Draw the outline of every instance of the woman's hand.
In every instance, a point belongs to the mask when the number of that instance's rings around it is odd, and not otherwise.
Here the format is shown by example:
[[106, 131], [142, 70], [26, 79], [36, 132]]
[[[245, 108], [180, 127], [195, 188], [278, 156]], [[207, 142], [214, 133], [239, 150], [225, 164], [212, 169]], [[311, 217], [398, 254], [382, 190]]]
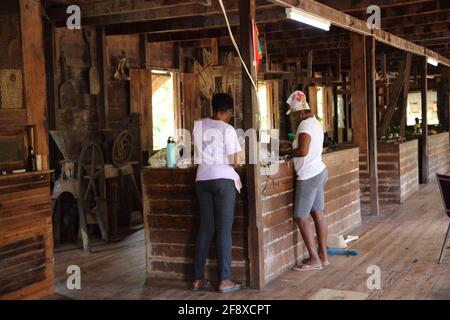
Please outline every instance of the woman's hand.
[[279, 145], [279, 154], [282, 156], [287, 155], [291, 155], [292, 151], [292, 145], [290, 141], [286, 140], [280, 140]]

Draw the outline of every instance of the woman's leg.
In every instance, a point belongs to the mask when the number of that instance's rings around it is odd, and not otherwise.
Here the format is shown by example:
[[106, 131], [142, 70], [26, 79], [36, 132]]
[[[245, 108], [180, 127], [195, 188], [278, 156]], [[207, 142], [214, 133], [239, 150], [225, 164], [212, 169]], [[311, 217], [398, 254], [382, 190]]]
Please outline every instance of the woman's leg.
[[294, 211], [294, 217], [306, 246], [309, 253], [309, 259], [306, 260], [306, 264], [313, 266], [320, 266], [321, 264], [314, 234], [314, 229], [311, 225], [310, 221], [308, 218], [311, 212], [317, 191], [321, 183], [320, 178], [317, 176], [307, 180], [298, 180], [296, 185]]
[[236, 191], [234, 181], [226, 179], [217, 180], [217, 188], [215, 188], [214, 198], [215, 220], [217, 251], [219, 278], [221, 285], [227, 283], [227, 280], [230, 280], [231, 276], [232, 246], [232, 227], [234, 219], [236, 196]]
[[210, 190], [211, 181], [201, 181], [196, 183], [196, 191], [199, 203], [199, 213], [200, 223], [197, 235], [196, 244], [196, 249], [194, 267], [194, 280], [200, 280], [204, 279], [204, 270], [210, 243], [214, 234], [214, 206], [213, 195]]
[[317, 192], [315, 201], [314, 202], [312, 210], [312, 216], [314, 220], [317, 237], [318, 241], [319, 249], [318, 253], [321, 260], [326, 263], [328, 262], [327, 247], [328, 227], [325, 219], [324, 212], [324, 187], [328, 178], [327, 169], [322, 172], [322, 183]]
[[321, 261], [319, 257], [315, 239], [314, 234], [314, 230], [308, 218], [307, 217], [295, 218], [301, 234], [306, 246], [309, 253], [309, 258], [306, 263], [311, 266], [316, 266], [321, 265]]

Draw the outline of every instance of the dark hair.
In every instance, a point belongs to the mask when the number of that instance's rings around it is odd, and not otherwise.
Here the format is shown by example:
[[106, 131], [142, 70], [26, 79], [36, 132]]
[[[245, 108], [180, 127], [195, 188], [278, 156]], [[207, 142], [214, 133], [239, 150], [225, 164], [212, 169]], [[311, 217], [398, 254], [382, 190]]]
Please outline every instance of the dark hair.
[[212, 108], [214, 113], [223, 112], [227, 111], [234, 108], [234, 103], [233, 98], [229, 95], [224, 93], [214, 94], [212, 101]]

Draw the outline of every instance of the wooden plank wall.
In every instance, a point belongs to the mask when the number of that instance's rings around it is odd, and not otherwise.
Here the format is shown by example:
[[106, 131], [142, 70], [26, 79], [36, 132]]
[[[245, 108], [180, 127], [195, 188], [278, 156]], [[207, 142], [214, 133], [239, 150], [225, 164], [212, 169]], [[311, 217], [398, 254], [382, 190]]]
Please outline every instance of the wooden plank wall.
[[[83, 37], [83, 31], [59, 28], [55, 31], [56, 61], [56, 82], [59, 86], [62, 80], [62, 71], [61, 54], [63, 50], [66, 58], [66, 79], [72, 83], [75, 88], [77, 99], [77, 107], [69, 109], [57, 109], [56, 124], [57, 130], [69, 130], [86, 129], [96, 131], [99, 127], [99, 102], [100, 96], [91, 95], [89, 91], [89, 82], [88, 73], [89, 65], [87, 44]], [[130, 81], [114, 79], [114, 74], [121, 58], [127, 57], [127, 73], [129, 68], [140, 68], [139, 39], [138, 35], [128, 35], [124, 36], [106, 36], [106, 51], [105, 72], [107, 98], [108, 120], [111, 129], [120, 130], [128, 128], [130, 111]], [[84, 27], [90, 34], [89, 40], [93, 63], [96, 64], [98, 51], [96, 39], [97, 31], [94, 27]], [[102, 66], [96, 66], [99, 70]]]
[[53, 258], [53, 245], [50, 194], [50, 172], [36, 172], [0, 177], [0, 299], [38, 299], [52, 294], [54, 289]]
[[450, 172], [450, 155], [449, 136], [449, 132], [439, 134], [435, 135], [430, 135], [428, 141], [429, 171], [429, 178], [433, 177], [437, 173], [445, 174]]
[[[378, 143], [378, 172], [379, 184], [378, 188], [380, 201], [386, 203], [403, 203], [406, 199], [417, 191], [419, 187], [418, 172], [418, 140], [414, 140], [404, 143]], [[370, 203], [370, 183], [368, 173], [364, 172], [361, 175], [361, 202], [366, 203]]]
[[126, 129], [129, 124], [130, 106], [130, 81], [115, 79], [114, 74], [120, 61], [123, 57], [127, 57], [127, 68], [133, 68], [138, 69], [141, 65], [140, 58], [139, 35], [119, 35], [117, 36], [106, 36], [106, 58], [107, 56], [106, 65], [107, 70], [106, 75], [107, 82], [106, 84], [108, 97], [107, 101], [108, 101], [109, 124], [111, 129], [121, 130]]
[[[150, 278], [154, 277], [169, 279], [192, 279], [195, 244], [198, 222], [198, 206], [194, 184], [196, 172], [196, 168], [171, 170], [167, 169], [157, 169], [145, 168], [142, 173], [144, 208], [144, 216], [147, 264], [147, 273]], [[233, 232], [233, 255], [232, 267], [233, 279], [247, 283], [248, 279], [248, 270], [247, 231], [248, 225], [247, 214], [246, 193], [244, 189], [238, 196]], [[215, 246], [213, 242], [212, 244], [206, 270], [206, 276], [211, 279], [217, 279]], [[245, 178], [244, 169], [238, 171], [242, 178], [245, 187]]]
[[[273, 183], [264, 176], [261, 177], [262, 192], [265, 188], [263, 199], [264, 250], [265, 276], [266, 283], [271, 281], [293, 266], [296, 260], [302, 259], [306, 252], [306, 248], [296, 225], [293, 220], [293, 213], [295, 178], [293, 162], [289, 161], [281, 164], [278, 173], [271, 176]], [[341, 234], [345, 233], [361, 223], [361, 214], [359, 196], [359, 151], [357, 147], [345, 150], [338, 151], [323, 155], [328, 169], [329, 179], [325, 188], [325, 196], [326, 220], [328, 224], [330, 234], [335, 233]]]
[[399, 156], [400, 170], [400, 203], [402, 203], [412, 195], [419, 190], [419, 164], [418, 157], [419, 153], [418, 149], [418, 140], [414, 140], [406, 143], [400, 144]]
[[[90, 95], [89, 88], [88, 69], [89, 71], [88, 50], [87, 45], [84, 40], [82, 31], [75, 30], [71, 30], [64, 28], [59, 28], [55, 30], [55, 51], [56, 69], [55, 80], [58, 90], [63, 79], [62, 66], [62, 53], [64, 52], [66, 63], [64, 71], [65, 79], [73, 85], [76, 93], [77, 107], [73, 108], [56, 108], [56, 130], [77, 130], [81, 129], [92, 130], [98, 130], [98, 102], [96, 96]], [[96, 60], [95, 51], [95, 29], [87, 27], [89, 32], [93, 34], [90, 39], [91, 51], [94, 55], [92, 59]]]

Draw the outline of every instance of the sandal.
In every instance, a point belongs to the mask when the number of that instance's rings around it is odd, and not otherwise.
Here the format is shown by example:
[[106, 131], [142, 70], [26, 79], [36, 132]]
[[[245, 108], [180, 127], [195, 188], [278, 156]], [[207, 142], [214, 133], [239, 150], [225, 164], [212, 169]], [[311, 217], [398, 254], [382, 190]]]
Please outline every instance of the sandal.
[[199, 287], [191, 287], [191, 291], [197, 292], [198, 291], [205, 290], [203, 289], [208, 289], [210, 285], [210, 282], [206, 280], [203, 280], [203, 285]]
[[323, 269], [323, 265], [322, 264], [317, 266], [311, 266], [307, 264], [301, 264], [303, 265], [293, 267], [292, 270], [295, 271], [308, 271], [321, 270]]
[[241, 290], [241, 284], [239, 283], [234, 283], [234, 285], [233, 286], [222, 289], [219, 289], [218, 292], [223, 293], [229, 293]]
[[327, 259], [327, 261], [323, 261], [322, 259], [321, 263], [322, 261], [322, 266], [325, 267], [330, 265], [330, 263]]

